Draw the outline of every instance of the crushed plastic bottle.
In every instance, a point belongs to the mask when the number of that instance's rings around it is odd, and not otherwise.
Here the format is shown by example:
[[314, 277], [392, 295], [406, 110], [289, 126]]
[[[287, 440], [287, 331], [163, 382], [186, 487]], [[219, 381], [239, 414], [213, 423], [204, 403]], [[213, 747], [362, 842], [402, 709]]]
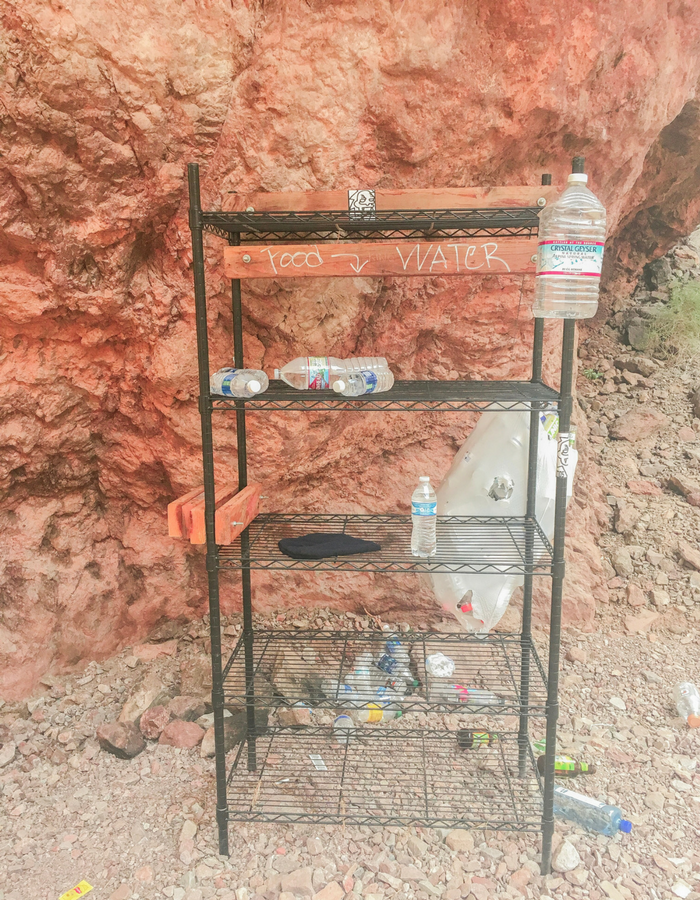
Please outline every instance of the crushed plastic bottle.
[[700, 727], [700, 693], [695, 685], [689, 682], [681, 682], [674, 689], [674, 700], [679, 715], [685, 719], [690, 728], [696, 728]]
[[[582, 774], [593, 774], [597, 771], [596, 766], [583, 762], [577, 761], [565, 755], [557, 755], [555, 758], [555, 777], [575, 777]], [[537, 757], [537, 765], [539, 772], [543, 775], [545, 771], [546, 757], [544, 755]]]
[[381, 681], [381, 676], [376, 667], [373, 654], [369, 651], [364, 651], [356, 658], [353, 670], [346, 676], [345, 681], [352, 689], [356, 696], [352, 697], [353, 701], [363, 703], [372, 702]]
[[299, 357], [286, 364], [282, 369], [276, 369], [274, 375], [275, 379], [281, 379], [296, 390], [317, 390], [335, 388], [336, 382], [341, 382], [345, 388], [345, 379], [352, 374], [366, 373], [375, 374], [377, 383], [372, 390], [376, 392], [389, 389], [393, 384], [393, 378], [385, 358], [378, 357], [341, 359], [332, 357]]
[[351, 713], [352, 720], [358, 724], [365, 723], [376, 723], [389, 721], [402, 716], [402, 710], [397, 708], [388, 701], [390, 700], [368, 703], [366, 706]]
[[593, 317], [597, 311], [599, 290], [606, 231], [606, 210], [596, 196], [586, 187], [587, 177], [583, 172], [584, 157], [576, 157], [566, 188], [560, 197], [551, 205], [546, 206], [540, 215], [537, 271], [533, 312], [536, 317], [577, 319]]
[[333, 733], [339, 743], [344, 744], [348, 743], [354, 731], [355, 725], [351, 717], [345, 714], [343, 714], [335, 718], [333, 725]]
[[632, 829], [632, 822], [623, 818], [621, 810], [615, 806], [606, 804], [570, 790], [554, 786], [554, 811], [556, 815], [573, 822], [585, 829], [591, 830], [611, 837], [619, 831], [630, 833]]
[[269, 385], [269, 378], [262, 370], [240, 369], [229, 367], [224, 367], [212, 375], [210, 379], [210, 393], [216, 395], [240, 398], [249, 398], [266, 391]]
[[412, 527], [411, 550], [413, 556], [427, 558], [435, 555], [437, 548], [436, 532], [437, 516], [437, 495], [432, 487], [428, 476], [420, 476], [419, 484], [412, 496]]
[[454, 674], [455, 668], [454, 660], [441, 652], [437, 652], [426, 657], [425, 662], [426, 671], [429, 676], [433, 676], [437, 678], [449, 678]]
[[500, 707], [505, 705], [505, 701], [492, 692], [481, 688], [471, 688], [447, 682], [431, 680], [429, 684], [429, 700], [432, 702], [457, 703], [481, 707]]

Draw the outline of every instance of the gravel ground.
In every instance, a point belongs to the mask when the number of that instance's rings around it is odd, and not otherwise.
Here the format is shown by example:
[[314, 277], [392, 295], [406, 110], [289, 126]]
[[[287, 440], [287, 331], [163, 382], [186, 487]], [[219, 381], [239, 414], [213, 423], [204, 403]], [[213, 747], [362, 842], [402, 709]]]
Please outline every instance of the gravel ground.
[[[231, 858], [218, 857], [215, 830], [214, 760], [201, 757], [201, 729], [191, 750], [152, 740], [132, 759], [120, 759], [100, 749], [95, 731], [118, 717], [127, 701], [149, 684], [162, 706], [177, 694], [202, 695], [207, 691], [207, 621], [171, 628], [157, 636], [159, 642], [133, 648], [102, 664], [90, 663], [80, 675], [48, 679], [30, 703], [0, 705], [0, 900], [53, 900], [84, 878], [94, 887], [94, 900], [145, 900], [149, 898], [247, 900], [430, 898], [481, 900], [495, 896], [518, 898], [700, 898], [700, 729], [692, 731], [675, 715], [670, 692], [680, 679], [700, 683], [700, 571], [687, 560], [688, 548], [697, 552], [700, 508], [691, 504], [693, 480], [700, 480], [700, 421], [692, 415], [693, 370], [651, 361], [648, 375], [629, 377], [640, 355], [617, 343], [613, 332], [605, 328], [581, 348], [580, 403], [591, 423], [594, 450], [607, 477], [610, 526], [599, 541], [607, 562], [611, 602], [598, 608], [595, 633], [565, 630], [562, 651], [560, 750], [597, 766], [596, 773], [569, 783], [574, 789], [619, 806], [634, 825], [632, 834], [606, 838], [557, 821], [555, 840], [555, 875], [540, 876], [538, 835], [433, 829], [231, 824]], [[296, 611], [257, 624], [282, 627], [367, 628], [376, 623], [351, 614]], [[609, 437], [627, 411], [642, 409], [662, 412], [669, 420], [634, 442]], [[225, 620], [225, 653], [241, 631], [238, 617]], [[545, 635], [535, 637], [546, 657]], [[448, 727], [456, 727], [454, 716], [444, 718]]]

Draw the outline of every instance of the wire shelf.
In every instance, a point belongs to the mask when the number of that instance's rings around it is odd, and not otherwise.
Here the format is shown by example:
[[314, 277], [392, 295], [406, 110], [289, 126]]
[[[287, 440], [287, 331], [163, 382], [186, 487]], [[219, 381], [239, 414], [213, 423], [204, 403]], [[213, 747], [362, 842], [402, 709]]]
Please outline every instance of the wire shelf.
[[494, 236], [531, 237], [538, 233], [540, 208], [535, 207], [497, 208], [442, 210], [375, 211], [371, 213], [359, 213], [347, 210], [329, 211], [231, 212], [201, 212], [204, 231], [226, 238], [238, 235], [241, 243], [266, 241], [353, 240], [361, 239], [386, 240], [405, 238], [440, 238]]
[[[233, 544], [218, 547], [218, 566], [222, 569], [241, 569], [377, 572], [400, 573], [551, 574], [553, 549], [538, 522], [524, 517], [481, 517], [437, 516], [437, 554], [429, 558], [414, 557], [411, 552], [412, 519], [407, 515], [299, 514], [261, 514], [249, 525], [249, 556], [243, 560], [240, 537]], [[313, 532], [326, 533], [343, 533], [379, 543], [381, 548], [376, 552], [315, 560], [294, 559], [283, 554], [278, 547], [279, 539], [299, 537]]]
[[[336, 684], [345, 684], [358, 656], [369, 649], [377, 660], [388, 640], [399, 640], [410, 652], [411, 674], [418, 683], [400, 705], [404, 713], [449, 711], [492, 716], [515, 715], [545, 716], [547, 693], [545, 673], [534, 645], [519, 634], [490, 633], [482, 636], [464, 633], [410, 632], [380, 632], [284, 631], [256, 630], [250, 640], [253, 679], [253, 704], [259, 708], [290, 707], [301, 701], [317, 709], [361, 708], [367, 702], [344, 695], [342, 701], [323, 693], [324, 678]], [[465, 686], [489, 691], [498, 697], [502, 705], [492, 706], [473, 703], [445, 702], [430, 685], [425, 666], [425, 658], [440, 651], [455, 662], [455, 670], [449, 681]], [[224, 668], [224, 692], [226, 705], [240, 707], [246, 703], [245, 638], [241, 636]], [[529, 690], [526, 697], [521, 696], [521, 677], [524, 665], [529, 673]], [[381, 670], [377, 669], [376, 676], [381, 678]]]
[[529, 382], [452, 381], [448, 382], [426, 381], [397, 381], [391, 390], [378, 394], [369, 394], [348, 399], [330, 390], [301, 391], [293, 389], [281, 380], [272, 380], [266, 392], [242, 401], [211, 395], [212, 411], [235, 410], [243, 405], [249, 410], [281, 411], [304, 410], [321, 410], [370, 412], [375, 411], [456, 411], [528, 411], [535, 405], [557, 406], [559, 395], [555, 390], [544, 384]]
[[251, 821], [365, 825], [488, 828], [525, 832], [540, 830], [542, 813], [541, 782], [529, 747], [524, 748], [522, 770], [519, 766], [518, 734], [503, 731], [492, 745], [472, 750], [460, 750], [455, 732], [411, 730], [365, 726], [354, 730], [346, 744], [337, 742], [330, 728], [272, 729], [255, 739], [256, 771], [248, 771], [249, 753], [247, 742], [239, 745], [228, 779], [229, 819], [239, 821]]

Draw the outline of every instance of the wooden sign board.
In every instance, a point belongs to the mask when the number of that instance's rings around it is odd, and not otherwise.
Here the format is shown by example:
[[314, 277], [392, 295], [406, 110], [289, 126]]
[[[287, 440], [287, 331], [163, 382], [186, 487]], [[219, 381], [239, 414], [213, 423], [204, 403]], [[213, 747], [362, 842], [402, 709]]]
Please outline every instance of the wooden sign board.
[[[399, 210], [523, 207], [537, 207], [539, 199], [543, 198], [549, 203], [561, 192], [555, 186], [486, 187], [400, 190], [374, 190], [375, 208], [380, 211]], [[347, 210], [349, 206], [348, 190], [316, 192], [278, 192], [228, 195], [224, 203], [225, 211], [243, 211], [250, 210], [258, 212], [287, 211], [332, 211]]]
[[226, 276], [233, 279], [292, 277], [410, 276], [510, 274], [534, 273], [538, 238], [514, 238], [508, 237], [420, 241], [400, 240], [394, 241], [351, 243], [289, 244], [230, 246], [224, 249], [224, 268]]

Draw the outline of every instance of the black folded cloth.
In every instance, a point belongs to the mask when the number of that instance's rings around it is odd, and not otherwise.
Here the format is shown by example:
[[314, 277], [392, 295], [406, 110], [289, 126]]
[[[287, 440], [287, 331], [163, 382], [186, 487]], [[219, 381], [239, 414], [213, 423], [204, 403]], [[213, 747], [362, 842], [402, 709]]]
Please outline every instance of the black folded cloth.
[[285, 538], [280, 540], [278, 544], [280, 551], [284, 554], [295, 559], [320, 559], [329, 557], [344, 556], [377, 551], [382, 548], [378, 543], [353, 537], [343, 533], [312, 533], [296, 538]]

